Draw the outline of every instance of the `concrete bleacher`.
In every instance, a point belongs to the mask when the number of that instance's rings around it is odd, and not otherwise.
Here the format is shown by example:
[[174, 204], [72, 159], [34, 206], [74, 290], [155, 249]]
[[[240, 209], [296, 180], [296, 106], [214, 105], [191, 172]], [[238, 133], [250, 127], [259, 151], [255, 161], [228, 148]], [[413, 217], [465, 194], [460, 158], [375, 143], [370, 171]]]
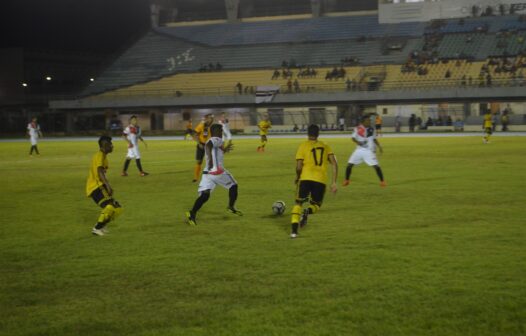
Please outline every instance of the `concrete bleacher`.
[[364, 36], [372, 37], [395, 36], [420, 36], [424, 33], [425, 23], [379, 24], [377, 15], [359, 16], [323, 17], [318, 18], [283, 20], [278, 21], [260, 22], [224, 23], [198, 26], [176, 27], [165, 27], [159, 28], [160, 32], [190, 41], [212, 46], [278, 43], [323, 41], [347, 39], [354, 39]]

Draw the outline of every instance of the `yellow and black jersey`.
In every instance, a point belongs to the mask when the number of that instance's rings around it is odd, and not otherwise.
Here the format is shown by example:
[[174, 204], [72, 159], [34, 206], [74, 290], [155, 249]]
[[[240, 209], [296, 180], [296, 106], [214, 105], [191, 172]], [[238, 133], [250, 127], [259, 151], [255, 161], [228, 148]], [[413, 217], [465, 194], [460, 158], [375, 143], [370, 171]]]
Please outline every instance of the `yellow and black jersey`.
[[206, 126], [204, 122], [201, 122], [194, 130], [194, 131], [198, 138], [198, 140], [201, 144], [205, 144], [206, 142], [210, 137], [210, 126]]
[[493, 124], [492, 126], [492, 115], [490, 114], [486, 114], [484, 117], [484, 123], [483, 127], [486, 128], [492, 128]]
[[303, 160], [303, 169], [300, 177], [300, 181], [307, 180], [318, 182], [325, 184], [327, 183], [327, 168], [330, 163], [329, 159], [329, 155], [334, 154], [330, 146], [321, 141], [313, 140], [308, 140], [301, 144], [296, 155], [296, 160]]
[[98, 168], [103, 167], [106, 171], [108, 168], [108, 162], [106, 154], [100, 151], [93, 156], [86, 185], [86, 192], [87, 196], [90, 196], [94, 190], [104, 185], [103, 181], [99, 178]]
[[267, 135], [268, 133], [269, 128], [273, 127], [272, 126], [270, 121], [266, 120], [261, 120], [258, 124], [259, 131], [259, 135]]

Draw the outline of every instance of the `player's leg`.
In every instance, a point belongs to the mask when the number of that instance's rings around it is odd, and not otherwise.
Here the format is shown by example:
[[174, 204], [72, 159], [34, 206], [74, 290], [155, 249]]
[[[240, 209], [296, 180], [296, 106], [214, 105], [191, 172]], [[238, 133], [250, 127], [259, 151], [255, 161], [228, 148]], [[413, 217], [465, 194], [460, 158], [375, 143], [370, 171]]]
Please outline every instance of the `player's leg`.
[[197, 213], [201, 208], [208, 200], [212, 191], [213, 191], [215, 187], [215, 183], [212, 179], [212, 176], [208, 174], [203, 174], [199, 185], [198, 190], [199, 195], [190, 211], [186, 212], [187, 222], [189, 225], [196, 226], [196, 217]]
[[139, 171], [141, 177], [142, 175], [143, 177], [149, 175], [148, 173], [143, 170], [141, 162], [141, 158], [140, 153], [137, 147], [135, 147], [133, 148], [135, 157], [136, 165]]
[[302, 205], [307, 201], [309, 193], [308, 185], [307, 181], [299, 181], [297, 188], [295, 204], [292, 209], [291, 220], [291, 238], [296, 238], [298, 234], [298, 230], [301, 217], [302, 213]]
[[35, 148], [36, 147], [32, 144], [31, 146], [29, 155], [32, 155]]
[[238, 196], [238, 185], [236, 181], [233, 177], [229, 172], [225, 171], [224, 173], [219, 176], [215, 176], [214, 179], [216, 179], [216, 184], [220, 184], [225, 188], [229, 190], [229, 203], [227, 209], [228, 212], [241, 216], [243, 215], [242, 211], [238, 210], [235, 206]]
[[308, 216], [317, 212], [320, 208], [322, 204], [326, 189], [326, 185], [322, 183], [312, 181], [308, 181], [309, 183], [310, 196], [309, 201], [309, 206], [303, 210], [302, 215], [300, 219], [300, 227], [303, 227], [307, 225]]
[[352, 154], [349, 158], [348, 163], [346, 170], [346, 173], [345, 178], [343, 182], [343, 186], [347, 186], [349, 185], [351, 180], [350, 180], [352, 172], [352, 168], [356, 165], [357, 165], [361, 164], [364, 160], [364, 149], [358, 148]]
[[261, 138], [261, 151], [265, 151], [264, 150], [267, 143], [267, 137], [266, 135], [262, 135]]
[[378, 165], [374, 165], [373, 168], [374, 168], [377, 175], [380, 181], [380, 186], [385, 187], [386, 185], [381, 167]]
[[373, 167], [380, 181], [380, 186], [385, 188], [386, 184], [386, 183], [384, 179], [383, 173], [379, 165], [376, 154], [372, 151], [368, 150], [364, 153], [364, 160], [367, 165]]
[[131, 158], [127, 157], [126, 156], [124, 163], [123, 170], [121, 174], [121, 176], [128, 176], [127, 172], [129, 165], [131, 161]]
[[94, 201], [102, 208], [96, 223], [92, 230], [92, 234], [101, 236], [105, 234], [105, 228], [109, 222], [117, 218], [122, 212], [122, 208], [119, 203], [114, 200], [107, 192], [104, 187], [94, 190], [91, 196]]
[[492, 129], [488, 127], [488, 128], [485, 129], [484, 143], [489, 143], [490, 138], [492, 133]]
[[196, 160], [196, 164], [194, 168], [194, 175], [193, 182], [197, 182], [200, 176], [202, 168], [202, 164], [205, 152], [203, 147], [202, 149], [199, 143], [196, 148], [196, 154], [195, 156]]

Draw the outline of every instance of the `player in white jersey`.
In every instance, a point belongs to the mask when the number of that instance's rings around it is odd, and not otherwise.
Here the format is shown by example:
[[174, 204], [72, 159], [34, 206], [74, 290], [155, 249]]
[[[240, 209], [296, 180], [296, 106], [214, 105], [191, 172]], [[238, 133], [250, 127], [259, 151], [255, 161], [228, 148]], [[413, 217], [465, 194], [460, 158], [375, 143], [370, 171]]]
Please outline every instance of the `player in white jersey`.
[[137, 167], [141, 176], [145, 176], [150, 175], [142, 169], [141, 158], [139, 148], [139, 140], [143, 142], [146, 147], [146, 143], [142, 137], [141, 129], [137, 122], [137, 117], [133, 115], [130, 119], [130, 123], [123, 132], [123, 138], [127, 141], [128, 145], [128, 150], [126, 158], [124, 163], [124, 167], [121, 176], [128, 176], [127, 171], [131, 160], [135, 158]]
[[30, 151], [29, 155], [32, 156], [33, 152], [34, 150], [38, 156], [40, 154], [37, 146], [39, 137], [42, 137], [42, 133], [40, 127], [40, 126], [37, 122], [37, 118], [33, 117], [31, 122], [27, 125], [27, 133], [30, 139], [31, 145]]
[[210, 127], [211, 137], [205, 144], [205, 164], [198, 189], [199, 196], [194, 203], [193, 207], [190, 211], [186, 212], [187, 222], [189, 225], [196, 226], [196, 215], [199, 210], [208, 200], [212, 191], [219, 185], [229, 190], [229, 203], [227, 209], [228, 212], [241, 216], [244, 214], [235, 208], [235, 204], [238, 194], [238, 187], [237, 183], [231, 174], [224, 168], [224, 153], [228, 152], [233, 148], [231, 143], [225, 146], [222, 139], [223, 133], [223, 126], [219, 124], [214, 124]]
[[222, 138], [225, 143], [226, 141], [228, 145], [229, 144], [232, 142], [232, 135], [230, 131], [229, 122], [225, 112], [223, 112], [219, 120], [219, 122], [222, 126], [223, 130], [223, 136]]
[[362, 120], [361, 124], [356, 127], [352, 135], [352, 141], [357, 144], [357, 147], [348, 160], [348, 164], [346, 170], [346, 176], [342, 186], [349, 185], [353, 165], [358, 165], [364, 162], [369, 166], [372, 166], [375, 170], [380, 180], [380, 186], [385, 187], [386, 183], [384, 179], [383, 174], [378, 162], [376, 154], [376, 148], [378, 148], [381, 154], [383, 150], [377, 139], [375, 131], [373, 127], [371, 127], [371, 118], [368, 116], [364, 116]]

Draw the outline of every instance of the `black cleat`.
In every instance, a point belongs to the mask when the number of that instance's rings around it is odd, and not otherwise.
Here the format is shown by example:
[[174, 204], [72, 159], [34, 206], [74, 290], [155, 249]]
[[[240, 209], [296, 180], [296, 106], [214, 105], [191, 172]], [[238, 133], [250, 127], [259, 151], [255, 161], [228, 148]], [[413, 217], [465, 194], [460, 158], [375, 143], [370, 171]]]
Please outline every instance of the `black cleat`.
[[304, 209], [300, 218], [300, 220], [299, 224], [300, 228], [304, 228], [307, 224], [308, 217], [309, 213], [309, 209], [307, 208], [308, 209]]
[[227, 211], [230, 213], [240, 216], [243, 216], [243, 212], [239, 210], [238, 210], [234, 207], [227, 207]]

